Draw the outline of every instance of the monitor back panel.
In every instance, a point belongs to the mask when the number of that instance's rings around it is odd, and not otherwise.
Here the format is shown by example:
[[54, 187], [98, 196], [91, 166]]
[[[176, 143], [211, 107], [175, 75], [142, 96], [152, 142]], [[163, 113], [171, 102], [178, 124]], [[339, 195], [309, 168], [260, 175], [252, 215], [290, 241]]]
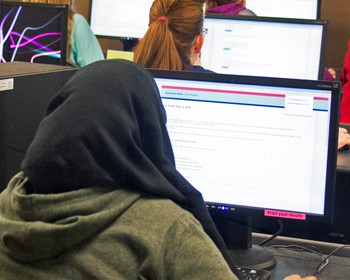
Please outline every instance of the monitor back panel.
[[0, 162], [0, 190], [4, 188], [12, 176], [20, 170], [20, 164], [24, 157], [27, 148], [31, 142], [38, 126], [45, 114], [46, 108], [51, 99], [78, 69], [66, 66], [42, 64], [35, 64], [23, 62], [13, 62], [0, 65], [1, 69], [0, 82], [0, 118], [1, 122], [0, 127], [0, 155], [2, 160]]

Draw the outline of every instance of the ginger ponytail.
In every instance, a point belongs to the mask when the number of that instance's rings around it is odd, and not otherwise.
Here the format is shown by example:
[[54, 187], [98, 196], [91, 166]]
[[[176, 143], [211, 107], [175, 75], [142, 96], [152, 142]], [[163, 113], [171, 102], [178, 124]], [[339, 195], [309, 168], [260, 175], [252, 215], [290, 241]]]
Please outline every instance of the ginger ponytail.
[[190, 54], [193, 47], [198, 36], [202, 32], [204, 15], [203, 10], [204, 0], [155, 0], [150, 10], [150, 21], [148, 31], [135, 48], [134, 53], [134, 61], [148, 68], [167, 70], [188, 70], [190, 67]]
[[183, 67], [182, 62], [173, 39], [173, 35], [169, 29], [169, 23], [161, 20], [157, 20], [150, 25], [148, 30], [144, 37], [135, 48], [134, 59], [135, 62], [140, 64], [147, 68], [161, 69], [165, 70], [182, 70]]

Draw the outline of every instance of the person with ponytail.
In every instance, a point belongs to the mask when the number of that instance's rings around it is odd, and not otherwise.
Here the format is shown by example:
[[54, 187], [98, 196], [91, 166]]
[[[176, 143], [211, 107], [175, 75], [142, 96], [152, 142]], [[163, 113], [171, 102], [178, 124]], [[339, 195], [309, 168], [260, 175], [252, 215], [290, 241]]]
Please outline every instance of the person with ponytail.
[[22, 0], [22, 2], [40, 3], [55, 4], [64, 4], [69, 5], [68, 27], [67, 48], [67, 63], [79, 67], [83, 67], [93, 62], [105, 59], [100, 45], [96, 37], [93, 33], [88, 23], [85, 18], [81, 15], [75, 12], [74, 7], [74, 0]]
[[134, 61], [142, 65], [147, 68], [159, 69], [163, 70], [208, 71], [200, 66], [200, 53], [204, 40], [204, 36], [205, 30], [203, 30], [204, 14], [204, 6], [205, 0], [155, 0], [151, 7], [149, 17], [149, 26], [145, 35], [134, 49]]

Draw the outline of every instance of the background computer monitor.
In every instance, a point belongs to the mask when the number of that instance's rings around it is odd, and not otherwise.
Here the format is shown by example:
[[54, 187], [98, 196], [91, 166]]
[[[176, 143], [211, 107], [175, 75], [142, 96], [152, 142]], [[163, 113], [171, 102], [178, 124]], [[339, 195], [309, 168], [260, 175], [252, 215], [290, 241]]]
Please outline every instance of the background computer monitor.
[[324, 59], [325, 35], [326, 21], [252, 17], [242, 16], [228, 16], [224, 15], [208, 14], [205, 19], [204, 26], [208, 31], [205, 38], [201, 54], [202, 66], [217, 73], [230, 74], [275, 77], [305, 79], [323, 79], [324, 71]]
[[274, 17], [292, 18], [309, 19], [320, 19], [321, 0], [246, 0], [246, 6], [253, 11], [259, 16]]
[[64, 65], [66, 62], [68, 7], [67, 5], [53, 5], [34, 3], [28, 3], [0, 1], [0, 57], [0, 62], [11, 62], [16, 61]]
[[90, 19], [90, 25], [92, 30], [97, 36], [114, 37], [124, 39], [133, 39], [142, 38], [147, 31], [149, 20], [149, 11], [154, 0], [91, 0]]
[[[255, 247], [251, 243], [251, 228], [245, 222], [256, 216], [296, 220], [302, 224], [309, 221], [330, 222], [332, 217], [332, 208], [336, 167], [340, 83], [333, 82], [241, 76], [205, 73], [178, 72], [151, 70], [159, 89], [167, 114], [167, 126], [174, 151], [177, 168], [191, 184], [201, 192], [228, 247], [239, 253], [234, 259], [237, 265], [259, 268], [267, 268], [273, 265], [267, 254], [267, 260], [256, 260], [255, 257], [261, 257], [262, 253], [254, 254]], [[248, 253], [249, 264], [245, 258]]]

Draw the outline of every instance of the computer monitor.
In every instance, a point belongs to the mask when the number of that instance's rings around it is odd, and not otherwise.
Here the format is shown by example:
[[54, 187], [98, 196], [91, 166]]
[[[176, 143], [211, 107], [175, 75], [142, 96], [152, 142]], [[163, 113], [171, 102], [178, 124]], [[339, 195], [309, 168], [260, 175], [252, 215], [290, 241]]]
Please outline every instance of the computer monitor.
[[251, 227], [244, 221], [250, 221], [252, 217], [269, 217], [273, 219], [291, 219], [304, 224], [308, 222], [330, 222], [332, 217], [332, 205], [334, 198], [334, 189], [336, 166], [340, 88], [339, 82], [289, 79], [204, 73], [150, 70], [158, 86], [167, 115], [167, 126], [174, 152], [177, 168], [190, 183], [200, 191], [228, 247], [233, 252], [236, 265], [264, 269], [273, 268], [274, 262], [269, 254], [255, 253], [261, 246], [253, 246]]
[[92, 30], [97, 36], [114, 37], [124, 39], [135, 39], [142, 38], [148, 29], [149, 17], [149, 13], [153, 0], [91, 0], [90, 19], [90, 25]]
[[246, 7], [255, 12], [258, 16], [273, 17], [293, 18], [308, 19], [320, 19], [321, 0], [246, 0]]
[[236, 16], [232, 16], [212, 14], [207, 14], [204, 22], [204, 26], [207, 30], [201, 54], [202, 66], [217, 73], [230, 74], [274, 77], [304, 79], [323, 79], [324, 71], [324, 57], [326, 21], [316, 20], [309, 20]]
[[66, 65], [66, 60], [68, 12], [68, 5], [54, 5], [34, 3], [27, 3], [8, 1], [0, 1], [0, 62], [11, 62], [16, 61], [62, 65]]

